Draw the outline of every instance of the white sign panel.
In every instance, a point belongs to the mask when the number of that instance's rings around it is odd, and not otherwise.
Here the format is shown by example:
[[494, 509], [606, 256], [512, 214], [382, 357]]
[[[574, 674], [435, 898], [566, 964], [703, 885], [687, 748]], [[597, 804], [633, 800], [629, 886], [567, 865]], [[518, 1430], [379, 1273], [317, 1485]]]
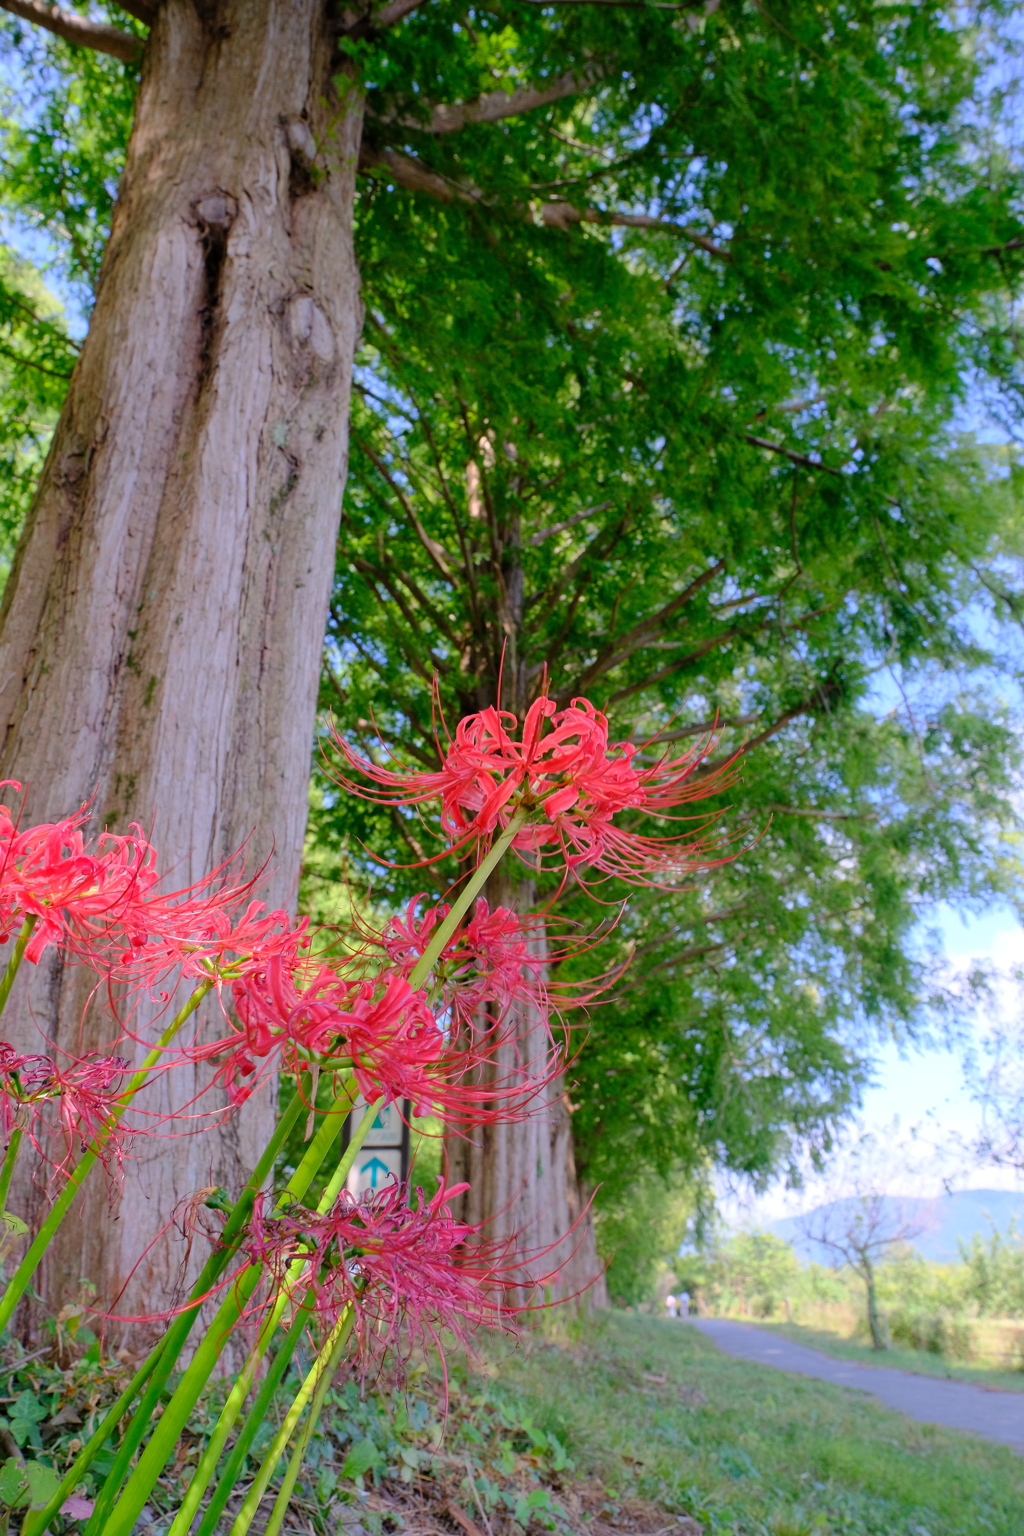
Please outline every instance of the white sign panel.
[[[390, 1146], [402, 1147], [404, 1128], [397, 1104], [393, 1103], [382, 1108], [375, 1118], [364, 1142], [365, 1147], [377, 1146], [381, 1147]], [[351, 1121], [353, 1126], [358, 1126], [365, 1112], [366, 1104], [361, 1098], [353, 1109]]]
[[357, 1156], [348, 1176], [347, 1187], [354, 1196], [358, 1197], [365, 1193], [379, 1190], [394, 1182], [400, 1182], [402, 1171], [402, 1147], [371, 1147], [365, 1146]]
[[[404, 1151], [407, 1133], [397, 1105], [393, 1103], [381, 1109], [375, 1118], [355, 1159], [346, 1181], [349, 1192], [357, 1198], [367, 1192], [378, 1191], [402, 1179], [404, 1171]], [[361, 1097], [354, 1106], [348, 1121], [350, 1135], [360, 1124], [368, 1106]]]

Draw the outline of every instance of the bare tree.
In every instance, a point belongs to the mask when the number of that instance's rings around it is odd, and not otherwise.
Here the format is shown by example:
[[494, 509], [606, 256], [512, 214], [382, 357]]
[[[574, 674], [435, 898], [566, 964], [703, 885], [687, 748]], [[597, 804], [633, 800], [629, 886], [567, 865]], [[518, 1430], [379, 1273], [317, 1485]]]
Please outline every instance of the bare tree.
[[[1024, 1071], [1020, 1050], [1024, 1042], [1024, 1020], [1020, 1015], [1021, 998], [1018, 991], [1016, 1002], [1017, 1017], [1000, 1020], [984, 1043], [984, 1067], [975, 1059], [969, 1059], [964, 1066], [975, 1098], [982, 1110], [982, 1125], [970, 1149], [979, 1164], [1024, 1170]], [[1011, 977], [1019, 990], [1024, 975], [1018, 968]]]
[[[891, 1347], [887, 1323], [877, 1304], [877, 1267], [902, 1244], [909, 1243], [935, 1225], [936, 1216], [933, 1204], [890, 1194], [889, 1181], [879, 1168], [879, 1150], [872, 1137], [864, 1137], [833, 1176], [837, 1197], [808, 1214], [799, 1224], [803, 1239], [827, 1250], [855, 1271], [865, 1284], [867, 1317], [873, 1348], [881, 1352]], [[838, 1195], [840, 1188], [849, 1192]]]

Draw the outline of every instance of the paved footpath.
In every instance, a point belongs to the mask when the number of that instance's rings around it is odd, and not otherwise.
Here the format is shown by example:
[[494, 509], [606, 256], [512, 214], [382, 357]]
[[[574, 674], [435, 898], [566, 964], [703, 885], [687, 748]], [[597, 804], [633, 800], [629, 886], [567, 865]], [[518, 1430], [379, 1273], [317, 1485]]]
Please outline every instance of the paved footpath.
[[694, 1319], [690, 1322], [727, 1354], [792, 1372], [814, 1377], [874, 1395], [886, 1405], [917, 1420], [960, 1429], [1005, 1444], [1024, 1456], [1024, 1394], [970, 1383], [920, 1375], [898, 1369], [836, 1359], [756, 1327], [727, 1320]]

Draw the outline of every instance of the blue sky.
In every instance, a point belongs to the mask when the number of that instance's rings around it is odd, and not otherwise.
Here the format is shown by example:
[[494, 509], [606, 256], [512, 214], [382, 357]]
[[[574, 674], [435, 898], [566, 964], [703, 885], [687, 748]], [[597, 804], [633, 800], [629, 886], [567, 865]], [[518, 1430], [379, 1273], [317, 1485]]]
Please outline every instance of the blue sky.
[[[973, 1095], [963, 1064], [967, 1050], [981, 1051], [986, 1030], [1001, 1016], [1006, 1022], [1024, 1014], [1024, 998], [1008, 976], [1011, 968], [1024, 964], [1024, 930], [1012, 910], [1002, 904], [969, 919], [948, 908], [940, 911], [929, 925], [940, 929], [949, 963], [959, 971], [976, 959], [986, 960], [1007, 979], [997, 989], [992, 1009], [981, 1013], [972, 1034], [957, 1047], [901, 1050], [892, 1044], [877, 1050], [873, 1086], [866, 1091], [856, 1130], [871, 1132], [888, 1152], [893, 1192], [934, 1196], [945, 1188], [1024, 1190], [1024, 1175], [982, 1162], [969, 1150], [983, 1128], [983, 1112]], [[721, 1187], [722, 1216], [732, 1225], [762, 1225], [783, 1216], [798, 1215], [843, 1192], [833, 1173], [821, 1178], [809, 1176], [802, 1191], [787, 1190], [780, 1182], [759, 1198], [740, 1188]]]

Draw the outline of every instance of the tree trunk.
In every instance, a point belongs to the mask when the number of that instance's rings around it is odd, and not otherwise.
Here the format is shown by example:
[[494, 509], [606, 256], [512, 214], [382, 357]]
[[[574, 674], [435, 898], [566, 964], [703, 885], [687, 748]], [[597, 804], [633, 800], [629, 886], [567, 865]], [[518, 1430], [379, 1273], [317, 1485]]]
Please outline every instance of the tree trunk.
[[863, 1271], [867, 1294], [867, 1308], [869, 1328], [873, 1348], [880, 1352], [888, 1350], [890, 1343], [887, 1323], [878, 1306], [874, 1269], [872, 1264], [867, 1263]]
[[[576, 1176], [569, 1098], [563, 1074], [557, 1075], [523, 1120], [481, 1126], [467, 1133], [451, 1132], [447, 1138], [449, 1176], [453, 1182], [467, 1181], [471, 1187], [461, 1201], [460, 1218], [481, 1228], [481, 1243], [507, 1249], [515, 1260], [507, 1266], [513, 1300], [529, 1305], [578, 1297], [584, 1305], [608, 1305], [603, 1270], [596, 1253], [593, 1224]], [[523, 1027], [501, 1049], [487, 1076], [498, 1081], [512, 1077], [519, 1067], [541, 1074], [551, 1061], [552, 1048], [545, 1020], [532, 1010], [524, 1010]], [[535, 899], [531, 881], [514, 882], [503, 870], [488, 884], [489, 903], [528, 912]]]
[[[149, 42], [133, 131], [91, 324], [4, 599], [0, 632], [0, 774], [26, 783], [25, 819], [52, 820], [91, 800], [96, 828], [146, 824], [177, 887], [201, 877], [245, 843], [249, 871], [271, 861], [261, 893], [271, 906], [294, 906], [304, 830], [317, 684], [346, 464], [348, 395], [361, 311], [352, 243], [352, 206], [362, 104], [355, 89], [341, 101], [331, 79], [339, 70], [324, 0], [161, 0]], [[266, 1092], [221, 1131], [140, 1144], [112, 1221], [101, 1214], [106, 1192], [95, 1188], [49, 1258], [42, 1289], [54, 1307], [86, 1276], [109, 1300], [182, 1197], [211, 1182], [233, 1187], [247, 1173], [273, 1119]], [[44, 964], [24, 981], [4, 1033], [38, 1048], [40, 1027], [65, 1051], [97, 1046], [102, 1027], [81, 1022], [82, 991], [72, 974]], [[128, 1310], [157, 1310], [171, 1285], [177, 1255], [162, 1246], [148, 1257], [124, 1303]], [[155, 1113], [189, 1101], [205, 1075], [178, 1068], [146, 1104]]]

